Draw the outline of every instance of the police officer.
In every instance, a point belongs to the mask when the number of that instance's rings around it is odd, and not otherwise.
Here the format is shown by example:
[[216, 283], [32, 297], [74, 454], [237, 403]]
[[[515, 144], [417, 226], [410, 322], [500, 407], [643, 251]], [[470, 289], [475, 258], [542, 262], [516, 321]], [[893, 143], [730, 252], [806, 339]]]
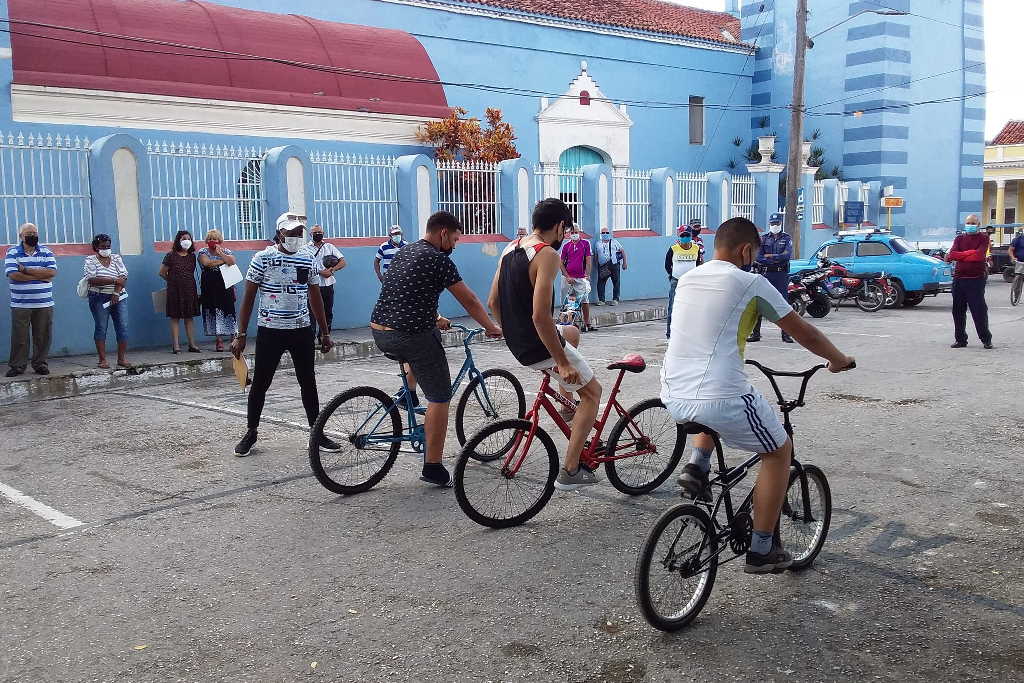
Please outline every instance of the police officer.
[[[779, 213], [773, 213], [769, 219], [769, 231], [762, 236], [761, 245], [756, 260], [757, 265], [762, 273], [783, 296], [788, 299], [788, 290], [790, 263], [792, 252], [792, 238], [782, 230], [783, 215]], [[760, 341], [760, 329], [762, 320], [759, 316], [753, 330], [747, 341], [752, 342]], [[783, 331], [782, 336], [782, 342], [793, 343], [793, 339]]]

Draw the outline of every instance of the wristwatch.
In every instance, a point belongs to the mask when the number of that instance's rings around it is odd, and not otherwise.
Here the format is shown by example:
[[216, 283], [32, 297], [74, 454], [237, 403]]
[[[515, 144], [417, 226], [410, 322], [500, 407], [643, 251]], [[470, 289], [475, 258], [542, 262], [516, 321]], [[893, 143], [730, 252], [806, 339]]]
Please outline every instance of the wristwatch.
[[233, 339], [246, 338], [247, 334], [244, 332], [236, 332], [233, 337]]

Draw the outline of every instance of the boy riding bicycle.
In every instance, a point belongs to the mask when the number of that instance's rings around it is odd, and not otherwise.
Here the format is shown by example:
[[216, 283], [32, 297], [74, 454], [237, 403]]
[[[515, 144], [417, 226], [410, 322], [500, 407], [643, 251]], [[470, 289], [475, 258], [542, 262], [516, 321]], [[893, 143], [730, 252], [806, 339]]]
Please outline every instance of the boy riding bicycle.
[[560, 333], [552, 319], [551, 308], [554, 282], [561, 266], [558, 249], [574, 222], [567, 204], [558, 199], [549, 198], [537, 203], [532, 216], [533, 232], [510, 243], [500, 258], [488, 299], [489, 308], [504, 331], [507, 345], [513, 356], [524, 366], [547, 372], [565, 391], [577, 393], [580, 399], [572, 420], [572, 430], [563, 466], [555, 482], [555, 487], [561, 490], [572, 490], [597, 483], [595, 474], [579, 466], [580, 453], [595, 421], [601, 395], [601, 387], [589, 366], [577, 350], [581, 332], [574, 326], [563, 326]]
[[[743, 571], [756, 574], [782, 570], [791, 565], [792, 557], [773, 536], [789, 480], [792, 443], [776, 413], [760, 393], [749, 384], [743, 369], [744, 344], [759, 315], [773, 322], [809, 351], [827, 360], [831, 373], [848, 369], [854, 360], [837, 349], [822, 333], [799, 316], [781, 294], [763, 276], [743, 271], [755, 261], [761, 240], [756, 225], [744, 218], [732, 218], [721, 225], [715, 236], [713, 260], [684, 274], [678, 281], [672, 315], [672, 333], [662, 370], [662, 400], [676, 421], [701, 424], [717, 432], [725, 446], [761, 454], [761, 466], [755, 486], [753, 504], [753, 535]], [[678, 483], [696, 500], [711, 500], [708, 472], [715, 442], [708, 434], [697, 434], [689, 464], [685, 465]]]

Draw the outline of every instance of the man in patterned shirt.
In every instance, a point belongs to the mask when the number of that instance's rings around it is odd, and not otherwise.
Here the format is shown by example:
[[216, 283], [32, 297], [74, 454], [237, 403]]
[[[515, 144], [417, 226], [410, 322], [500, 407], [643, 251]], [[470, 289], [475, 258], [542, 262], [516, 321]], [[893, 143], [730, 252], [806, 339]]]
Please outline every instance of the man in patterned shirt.
[[57, 263], [53, 252], [39, 243], [39, 230], [33, 223], [25, 223], [19, 227], [20, 243], [7, 250], [5, 261], [5, 273], [9, 281], [11, 300], [11, 341], [8, 377], [17, 376], [24, 372], [29, 361], [29, 349], [30, 331], [32, 346], [31, 364], [36, 373], [42, 375], [49, 374], [47, 359], [52, 333], [54, 302], [52, 292], [52, 281], [57, 273]]
[[427, 220], [425, 238], [402, 248], [394, 257], [383, 281], [383, 286], [371, 318], [372, 335], [379, 349], [406, 362], [411, 370], [407, 374], [411, 390], [415, 392], [417, 381], [428, 403], [424, 422], [426, 449], [421, 480], [448, 488], [453, 485], [452, 477], [442, 464], [443, 447], [448, 425], [451, 377], [439, 330], [449, 329], [450, 321], [437, 312], [440, 293], [447, 289], [491, 338], [501, 337], [502, 330], [490, 317], [477, 297], [462, 279], [450, 256], [463, 232], [462, 224], [450, 213], [441, 210]]
[[[314, 352], [310, 310], [319, 325], [321, 350], [326, 353], [332, 346], [319, 287], [320, 277], [313, 269], [311, 254], [305, 248], [306, 216], [287, 213], [277, 218], [277, 243], [255, 254], [247, 272], [245, 288], [238, 318], [238, 330], [231, 344], [231, 352], [239, 359], [246, 346], [246, 332], [257, 293], [260, 297], [257, 314], [258, 328], [253, 379], [248, 398], [248, 431], [235, 448], [235, 456], [248, 456], [257, 439], [257, 432], [266, 396], [283, 353], [287, 351], [292, 359], [308, 423], [312, 426], [320, 412], [314, 368]], [[338, 451], [341, 447], [325, 435], [319, 444], [322, 450]]]

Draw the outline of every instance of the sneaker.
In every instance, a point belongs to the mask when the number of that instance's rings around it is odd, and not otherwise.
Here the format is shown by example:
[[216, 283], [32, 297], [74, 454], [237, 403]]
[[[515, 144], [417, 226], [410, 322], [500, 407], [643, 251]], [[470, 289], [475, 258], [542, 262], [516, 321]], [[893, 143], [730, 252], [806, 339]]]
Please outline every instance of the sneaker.
[[699, 501], [712, 502], [712, 494], [708, 474], [702, 470], [699, 466], [693, 463], [687, 463], [684, 467], [682, 473], [677, 480], [678, 484], [684, 489], [685, 494], [695, 501]]
[[234, 452], [237, 457], [244, 457], [250, 455], [253, 446], [258, 439], [257, 430], [253, 429], [249, 429], [240, 441], [235, 447]]
[[619, 300], [615, 299], [613, 299], [609, 304], [609, 305], [614, 306], [618, 305], [620, 303]]
[[759, 342], [761, 339], [760, 335], [757, 335], [751, 334], [746, 340], [748, 343]]
[[597, 306], [604, 306], [607, 304], [602, 300], [600, 300], [593, 305]]
[[783, 333], [782, 336], [782, 341], [785, 343], [794, 343], [794, 341], [790, 335]]
[[[403, 410], [407, 410], [408, 406], [405, 400], [405, 390], [403, 389], [392, 396], [398, 407]], [[412, 393], [413, 398], [412, 403], [414, 409], [419, 413], [421, 408], [419, 398], [417, 393]]]
[[790, 566], [793, 561], [792, 555], [782, 547], [781, 542], [775, 541], [771, 550], [767, 554], [763, 554], [747, 551], [744, 572], [750, 574], [760, 574], [781, 572]]
[[598, 330], [597, 326], [590, 324], [592, 325], [587, 326], [587, 332], [595, 332]]
[[983, 344], [983, 348], [986, 349], [990, 350], [994, 348], [993, 344], [990, 342]]
[[573, 491], [585, 486], [593, 485], [599, 482], [594, 473], [580, 466], [575, 473], [570, 473], [564, 468], [560, 469], [559, 473], [554, 483], [555, 488], [562, 491]]
[[424, 463], [422, 473], [420, 478], [421, 480], [443, 488], [450, 488], [454, 486], [454, 479], [444, 466], [439, 463]]
[[13, 377], [21, 375], [24, 371], [11, 367], [6, 373], [6, 377]]
[[963, 348], [967, 346], [967, 342], [955, 342], [949, 346], [951, 347], [949, 348]]
[[50, 372], [47, 366], [41, 364], [41, 366], [34, 368], [35, 373], [41, 375], [49, 375]]
[[337, 452], [341, 450], [341, 445], [326, 435], [322, 435], [319, 444], [319, 450], [331, 452]]

